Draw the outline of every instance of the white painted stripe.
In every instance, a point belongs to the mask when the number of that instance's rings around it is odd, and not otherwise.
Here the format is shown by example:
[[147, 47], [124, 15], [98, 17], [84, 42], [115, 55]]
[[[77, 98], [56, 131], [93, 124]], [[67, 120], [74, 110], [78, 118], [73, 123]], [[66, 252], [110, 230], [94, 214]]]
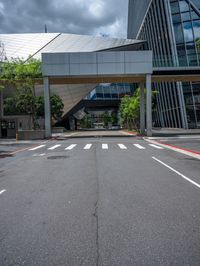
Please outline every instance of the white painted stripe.
[[92, 146], [92, 144], [87, 144], [86, 146], [85, 144], [84, 150], [89, 150]]
[[41, 154], [34, 154], [33, 157], [41, 157], [45, 155], [45, 153]]
[[61, 144], [58, 144], [53, 146], [49, 148], [47, 149], [49, 150], [53, 150], [61, 146]]
[[5, 189], [0, 191], [0, 195], [4, 193], [6, 190]]
[[108, 149], [108, 144], [102, 144], [102, 149]]
[[47, 146], [45, 145], [42, 145], [29, 149], [29, 151], [33, 151], [41, 148]]
[[123, 144], [119, 144], [117, 145], [121, 148], [119, 149], [127, 149], [127, 147]]
[[147, 149], [139, 144], [132, 144], [135, 146], [139, 149]]
[[148, 144], [151, 146], [158, 149], [163, 149], [163, 147], [158, 146], [154, 144]]
[[67, 150], [72, 150], [75, 146], [76, 148], [77, 144], [72, 144], [66, 148], [64, 149]]
[[180, 176], [184, 179], [191, 183], [199, 188], [200, 188], [200, 184], [199, 184], [187, 177], [176, 170], [170, 166], [166, 164], [158, 159], [154, 157], [152, 157], [152, 158], [169, 169], [174, 172]]

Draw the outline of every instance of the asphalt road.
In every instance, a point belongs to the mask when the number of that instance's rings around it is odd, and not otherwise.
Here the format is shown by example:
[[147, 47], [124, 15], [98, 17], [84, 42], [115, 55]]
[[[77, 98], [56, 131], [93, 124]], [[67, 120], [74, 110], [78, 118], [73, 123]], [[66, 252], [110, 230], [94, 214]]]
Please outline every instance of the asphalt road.
[[0, 265], [30, 265], [71, 265], [109, 265], [200, 265], [200, 165], [199, 160], [165, 149], [159, 149], [140, 139], [123, 137], [125, 138], [109, 138], [71, 139], [63, 141], [50, 141], [44, 144], [34, 146], [32, 150], [27, 150], [0, 160]]

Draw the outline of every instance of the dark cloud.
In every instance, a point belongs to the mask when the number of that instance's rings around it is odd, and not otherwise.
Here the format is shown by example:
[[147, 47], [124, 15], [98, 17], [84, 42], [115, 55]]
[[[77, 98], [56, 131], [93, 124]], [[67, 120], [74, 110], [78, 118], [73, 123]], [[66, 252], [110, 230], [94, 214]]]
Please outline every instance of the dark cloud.
[[102, 34], [115, 37], [126, 37], [128, 0], [28, 0], [0, 0], [0, 22], [1, 24], [0, 33], [9, 33], [42, 32], [44, 31], [44, 24], [46, 24], [49, 32], [62, 32], [82, 34], [91, 34], [100, 35]]

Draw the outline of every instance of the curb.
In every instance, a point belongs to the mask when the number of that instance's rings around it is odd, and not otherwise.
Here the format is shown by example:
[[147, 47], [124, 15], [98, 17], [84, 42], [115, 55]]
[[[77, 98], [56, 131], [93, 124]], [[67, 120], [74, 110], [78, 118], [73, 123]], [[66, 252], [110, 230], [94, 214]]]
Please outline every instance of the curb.
[[161, 142], [145, 138], [144, 139], [144, 140], [153, 144], [155, 144], [161, 146], [161, 147], [169, 149], [180, 153], [200, 160], [200, 152], [187, 149], [178, 147], [176, 146], [174, 146], [170, 144], [165, 144]]

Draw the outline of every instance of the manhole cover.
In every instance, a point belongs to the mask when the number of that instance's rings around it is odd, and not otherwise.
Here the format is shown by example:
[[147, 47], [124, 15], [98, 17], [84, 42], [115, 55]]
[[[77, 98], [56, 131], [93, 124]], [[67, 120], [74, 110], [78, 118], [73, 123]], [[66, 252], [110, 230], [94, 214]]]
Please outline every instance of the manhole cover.
[[70, 157], [68, 156], [64, 155], [66, 156], [51, 156], [47, 157], [47, 159], [56, 160], [61, 159], [65, 159]]

